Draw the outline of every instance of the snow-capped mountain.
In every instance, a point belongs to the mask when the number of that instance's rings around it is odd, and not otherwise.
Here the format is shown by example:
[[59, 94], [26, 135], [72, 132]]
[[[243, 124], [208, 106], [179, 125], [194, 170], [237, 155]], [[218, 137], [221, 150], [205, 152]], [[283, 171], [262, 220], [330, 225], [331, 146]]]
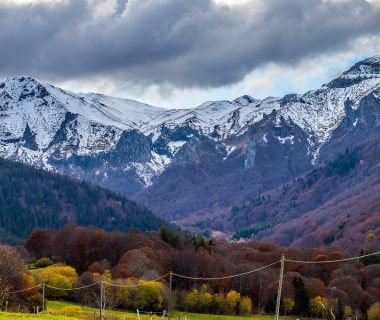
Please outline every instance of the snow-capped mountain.
[[0, 83], [0, 156], [96, 183], [136, 198], [170, 219], [177, 219], [180, 224], [192, 224], [207, 213], [209, 217], [230, 205], [232, 200], [240, 199], [283, 183], [328, 159], [352, 142], [358, 143], [377, 130], [380, 122], [370, 120], [380, 105], [380, 55], [359, 62], [334, 80], [318, 89], [302, 94], [289, 94], [278, 98], [271, 97], [261, 100], [246, 95], [231, 101], [210, 101], [191, 109], [163, 109], [131, 100], [110, 97], [98, 94], [72, 93], [25, 76], [9, 78]]
[[[206, 135], [219, 142], [231, 135], [243, 133], [249, 124], [262, 119], [263, 114], [268, 113], [279, 106], [277, 99], [269, 99], [261, 101], [245, 96], [232, 101], [207, 102], [196, 108], [172, 110], [151, 106], [132, 100], [109, 97], [99, 94], [79, 94], [63, 90], [48, 84], [41, 83], [30, 77], [20, 76], [7, 79], [0, 84], [0, 104], [1, 108], [0, 135], [0, 155], [5, 158], [15, 159], [47, 169], [73, 175], [79, 178], [85, 177], [91, 179], [80, 167], [82, 162], [91, 161], [98, 157], [102, 158], [93, 173], [97, 182], [107, 180], [109, 174], [123, 170], [127, 176], [134, 176], [133, 181], [134, 188], [149, 186], [152, 182], [172, 161], [176, 153], [188, 140], [197, 135]], [[120, 162], [116, 167], [112, 167], [112, 157], [108, 159], [109, 155], [120, 152]], [[129, 147], [136, 150], [128, 150], [125, 139], [134, 140]], [[169, 141], [162, 141], [167, 134], [173, 136]], [[65, 168], [65, 162], [70, 163], [70, 169]]]

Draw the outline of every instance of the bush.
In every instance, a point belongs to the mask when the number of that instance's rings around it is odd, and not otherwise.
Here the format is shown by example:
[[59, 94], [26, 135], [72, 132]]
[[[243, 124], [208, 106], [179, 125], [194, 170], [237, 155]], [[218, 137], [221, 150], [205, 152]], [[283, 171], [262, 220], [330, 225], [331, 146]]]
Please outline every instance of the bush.
[[242, 297], [240, 302], [239, 309], [239, 314], [245, 316], [251, 315], [253, 310], [252, 306], [252, 302], [250, 298], [248, 297]]
[[42, 268], [47, 267], [52, 265], [54, 263], [48, 258], [41, 258], [36, 261], [35, 266], [38, 268]]
[[284, 310], [285, 314], [286, 315], [291, 313], [295, 305], [295, 303], [293, 299], [288, 297], [286, 297], [282, 299], [283, 312]]
[[[29, 311], [32, 312], [38, 308], [41, 312], [42, 311], [43, 305], [42, 294], [38, 293], [28, 298]], [[46, 306], [46, 302], [45, 300], [45, 304]]]
[[65, 317], [67, 316], [72, 317], [79, 316], [77, 315], [83, 312], [83, 311], [81, 307], [79, 306], [68, 306], [59, 311], [59, 313], [64, 315]]

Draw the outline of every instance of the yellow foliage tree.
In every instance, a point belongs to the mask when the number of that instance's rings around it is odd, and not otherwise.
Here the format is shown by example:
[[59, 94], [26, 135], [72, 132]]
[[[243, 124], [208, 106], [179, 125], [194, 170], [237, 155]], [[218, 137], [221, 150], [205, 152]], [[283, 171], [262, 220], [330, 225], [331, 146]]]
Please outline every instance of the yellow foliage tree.
[[237, 292], [233, 290], [229, 292], [228, 293], [226, 296], [226, 300], [229, 311], [233, 313], [237, 313], [238, 310], [237, 309], [239, 303], [241, 299], [241, 297], [240, 293]]
[[252, 304], [252, 300], [248, 297], [242, 297], [240, 301], [239, 310], [239, 314], [242, 315], [247, 316], [252, 314], [253, 309]]
[[293, 299], [288, 297], [285, 297], [282, 301], [283, 308], [285, 312], [285, 315], [291, 313], [295, 305], [295, 303]]
[[224, 294], [220, 293], [217, 293], [213, 295], [212, 309], [212, 313], [224, 313], [226, 308], [225, 307], [225, 298]]
[[202, 312], [208, 312], [208, 311], [210, 308], [213, 301], [213, 297], [208, 291], [208, 287], [207, 285], [203, 285], [199, 294], [198, 299], [198, 309]]
[[[118, 287], [118, 289], [116, 292], [116, 296], [118, 304], [124, 308], [132, 307], [130, 306], [132, 305], [131, 301], [135, 295], [136, 290], [137, 292], [137, 287], [132, 287], [128, 288]], [[129, 279], [119, 279], [113, 282], [116, 284], [120, 286], [131, 286], [134, 284], [132, 280], [133, 279], [127, 278]]]
[[138, 288], [135, 298], [135, 307], [139, 309], [155, 310], [161, 308], [163, 300], [161, 293], [161, 283], [157, 282], [146, 282], [140, 279], [139, 284], [143, 286]]
[[54, 265], [56, 266], [51, 266], [44, 269], [41, 273], [42, 281], [46, 284], [56, 287], [63, 288], [71, 288], [75, 281], [77, 280], [78, 276], [74, 268], [64, 265]]
[[367, 314], [368, 320], [380, 320], [380, 303], [376, 303], [372, 305], [371, 305], [367, 312]]
[[185, 303], [186, 307], [190, 310], [196, 310], [198, 305], [199, 293], [197, 289], [193, 289], [190, 293], [188, 293], [185, 299]]
[[315, 298], [310, 299], [310, 310], [311, 312], [314, 316], [319, 317], [327, 310], [328, 306], [328, 301], [327, 299], [320, 296], [316, 296]]
[[[53, 265], [55, 266], [50, 266], [41, 271], [39, 275], [41, 281], [47, 285], [53, 287], [59, 288], [66, 289], [72, 288], [74, 284], [77, 280], [78, 276], [74, 268], [64, 265]], [[47, 295], [50, 296], [60, 297], [67, 296], [68, 292], [57, 290], [58, 289], [47, 288]]]
[[353, 312], [352, 308], [348, 305], [347, 304], [344, 308], [344, 315], [346, 319], [348, 318], [352, 318], [353, 314]]

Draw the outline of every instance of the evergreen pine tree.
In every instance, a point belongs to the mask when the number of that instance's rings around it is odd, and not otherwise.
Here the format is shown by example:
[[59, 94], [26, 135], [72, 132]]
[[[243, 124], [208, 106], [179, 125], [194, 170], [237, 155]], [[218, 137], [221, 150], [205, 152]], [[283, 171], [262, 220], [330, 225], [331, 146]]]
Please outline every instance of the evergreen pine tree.
[[295, 305], [293, 311], [294, 309], [294, 314], [302, 316], [308, 316], [310, 312], [310, 304], [309, 300], [310, 300], [309, 294], [306, 288], [302, 279], [302, 278], [298, 277], [294, 277], [292, 282], [294, 289], [294, 299]]

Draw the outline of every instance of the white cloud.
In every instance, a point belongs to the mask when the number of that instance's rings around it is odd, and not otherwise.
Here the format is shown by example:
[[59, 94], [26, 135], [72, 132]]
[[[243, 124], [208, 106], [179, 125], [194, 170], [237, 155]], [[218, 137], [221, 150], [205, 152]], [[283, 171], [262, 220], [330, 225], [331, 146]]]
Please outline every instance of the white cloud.
[[63, 2], [66, 0], [2, 0], [3, 3], [11, 5], [28, 5], [33, 4], [50, 3], [54, 4], [57, 3]]
[[[230, 5], [228, 6], [241, 5], [246, 4], [252, 1], [250, 0], [214, 0], [215, 3], [223, 5]], [[262, 2], [262, 0], [256, 0], [256, 3]]]
[[94, 77], [87, 80], [74, 80], [58, 83], [63, 87], [73, 91], [96, 92], [137, 100], [154, 105], [170, 108], [188, 108], [197, 106], [208, 100], [232, 100], [241, 95], [248, 94], [256, 98], [264, 98], [268, 96], [281, 96], [291, 92], [304, 93], [309, 90], [318, 89], [321, 85], [330, 81], [359, 60], [380, 53], [380, 40], [376, 37], [364, 37], [355, 41], [352, 45], [351, 50], [305, 59], [294, 65], [290, 65], [270, 63], [256, 69], [250, 73], [239, 83], [224, 87], [203, 89], [197, 88], [179, 89], [169, 85], [145, 85], [133, 83], [126, 83], [116, 78], [102, 77]]

